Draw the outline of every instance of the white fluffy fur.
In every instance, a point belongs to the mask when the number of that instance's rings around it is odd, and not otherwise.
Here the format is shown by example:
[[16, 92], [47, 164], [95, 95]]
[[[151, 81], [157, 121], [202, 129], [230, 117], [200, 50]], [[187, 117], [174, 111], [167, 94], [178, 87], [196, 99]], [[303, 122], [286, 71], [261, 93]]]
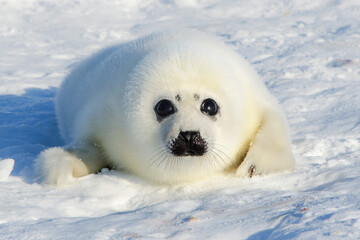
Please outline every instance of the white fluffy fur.
[[[221, 172], [234, 172], [241, 177], [294, 169], [294, 164], [286, 120], [277, 102], [270, 94], [251, 66], [230, 47], [210, 36], [193, 31], [185, 31], [177, 33], [165, 33], [149, 36], [132, 42], [111, 47], [96, 54], [79, 65], [66, 79], [59, 90], [56, 105], [56, 110], [60, 132], [68, 144], [67, 150], [52, 148], [41, 153], [36, 162], [36, 168], [40, 178], [47, 183], [63, 185], [72, 182], [74, 178], [98, 171], [103, 167], [108, 166], [127, 171], [154, 182], [171, 184], [193, 180]], [[208, 144], [208, 152], [200, 157], [174, 157], [167, 148], [170, 141], [178, 136], [180, 130], [185, 131], [199, 131]], [[179, 111], [158, 123], [154, 109], [155, 103], [164, 98], [171, 100]], [[211, 118], [200, 111], [200, 105], [205, 98], [213, 98], [221, 108], [215, 118]], [[181, 101], [175, 99], [179, 94]], [[200, 98], [193, 98], [196, 93]]]

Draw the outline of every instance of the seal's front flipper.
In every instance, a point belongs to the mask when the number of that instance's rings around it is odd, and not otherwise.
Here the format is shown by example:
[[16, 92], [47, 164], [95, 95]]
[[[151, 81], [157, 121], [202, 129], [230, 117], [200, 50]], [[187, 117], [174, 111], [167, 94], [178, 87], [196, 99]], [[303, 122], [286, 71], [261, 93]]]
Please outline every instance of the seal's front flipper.
[[291, 149], [291, 143], [287, 123], [281, 111], [269, 106], [265, 111], [261, 125], [258, 130], [249, 147], [249, 149], [244, 160], [240, 165], [236, 173], [238, 176], [245, 177], [250, 177], [254, 175], [259, 175], [284, 171], [288, 170], [290, 171], [294, 169], [294, 160]]

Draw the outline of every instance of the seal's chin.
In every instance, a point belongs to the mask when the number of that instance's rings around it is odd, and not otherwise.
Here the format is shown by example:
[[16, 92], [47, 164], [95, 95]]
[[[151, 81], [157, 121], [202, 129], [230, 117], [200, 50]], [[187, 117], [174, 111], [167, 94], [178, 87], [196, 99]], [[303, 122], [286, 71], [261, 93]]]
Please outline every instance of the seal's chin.
[[184, 157], [189, 156], [203, 156], [207, 151], [207, 143], [201, 136], [199, 131], [181, 131], [178, 136], [178, 137], [172, 140], [169, 146], [170, 146], [171, 153], [176, 156]]

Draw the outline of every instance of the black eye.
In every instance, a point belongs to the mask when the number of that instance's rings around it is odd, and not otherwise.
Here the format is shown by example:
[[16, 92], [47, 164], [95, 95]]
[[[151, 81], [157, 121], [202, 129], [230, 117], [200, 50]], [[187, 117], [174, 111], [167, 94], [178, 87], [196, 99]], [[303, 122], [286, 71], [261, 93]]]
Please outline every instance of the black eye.
[[176, 110], [175, 107], [171, 101], [166, 99], [162, 99], [164, 100], [161, 100], [156, 104], [154, 109], [156, 113], [161, 119], [169, 116], [174, 113], [175, 113]]
[[213, 116], [217, 114], [218, 110], [218, 106], [216, 102], [212, 99], [209, 98], [204, 100], [201, 106], [201, 111], [206, 114], [210, 116]]

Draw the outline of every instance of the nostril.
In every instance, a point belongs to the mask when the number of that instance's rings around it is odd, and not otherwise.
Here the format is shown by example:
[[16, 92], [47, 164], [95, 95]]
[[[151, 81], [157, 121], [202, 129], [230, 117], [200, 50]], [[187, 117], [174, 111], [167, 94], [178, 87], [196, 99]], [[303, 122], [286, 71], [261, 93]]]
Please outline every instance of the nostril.
[[181, 131], [179, 134], [180, 137], [183, 138], [184, 141], [188, 143], [192, 143], [193, 142], [195, 138], [196, 138], [201, 134], [197, 131]]

